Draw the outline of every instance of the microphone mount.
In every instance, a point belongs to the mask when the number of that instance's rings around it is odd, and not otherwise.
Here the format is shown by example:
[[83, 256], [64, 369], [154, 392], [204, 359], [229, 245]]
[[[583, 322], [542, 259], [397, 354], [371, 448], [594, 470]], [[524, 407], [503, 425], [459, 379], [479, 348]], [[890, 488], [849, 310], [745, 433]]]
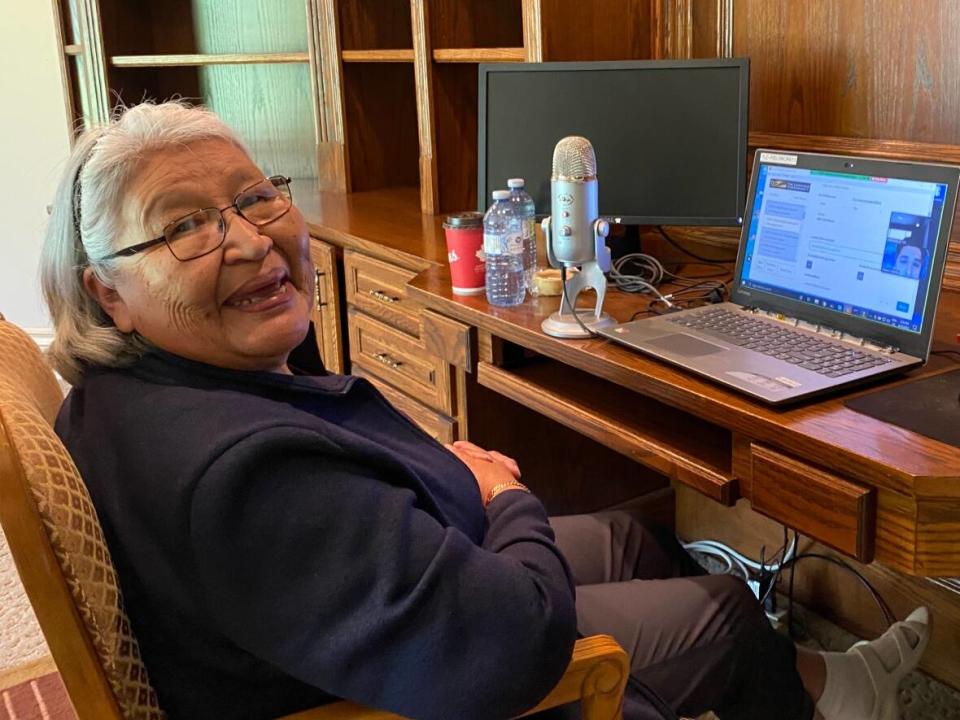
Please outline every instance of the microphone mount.
[[[594, 335], [598, 329], [615, 324], [615, 320], [602, 310], [607, 285], [605, 273], [610, 271], [611, 259], [609, 248], [605, 245], [609, 231], [609, 223], [602, 218], [598, 218], [592, 223], [595, 249], [594, 259], [579, 264], [580, 271], [564, 283], [559, 311], [552, 314], [542, 322], [541, 327], [546, 334], [561, 338], [585, 338]], [[564, 262], [557, 259], [553, 251], [552, 224], [549, 215], [540, 223], [545, 236], [548, 261], [552, 267], [577, 267], [577, 263]], [[586, 311], [586, 317], [575, 310], [578, 294], [592, 287], [596, 291], [597, 300], [594, 309]]]

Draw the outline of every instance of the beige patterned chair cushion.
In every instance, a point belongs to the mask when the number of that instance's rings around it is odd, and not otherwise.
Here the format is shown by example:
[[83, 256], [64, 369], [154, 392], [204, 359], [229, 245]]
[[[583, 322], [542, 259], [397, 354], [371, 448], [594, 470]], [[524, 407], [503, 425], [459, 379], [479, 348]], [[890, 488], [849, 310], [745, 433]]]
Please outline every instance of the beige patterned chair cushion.
[[62, 401], [62, 393], [54, 375], [44, 360], [35, 342], [20, 328], [4, 320], [0, 314], [0, 371], [0, 376], [15, 380], [19, 383], [25, 397], [32, 400], [46, 421], [52, 425]]
[[135, 720], [160, 720], [166, 716], [160, 709], [125, 611], [114, 568], [94, 507], [74, 463], [52, 428], [51, 421], [56, 411], [49, 412], [51, 386], [60, 395], [56, 381], [35, 343], [19, 328], [0, 319], [0, 418], [22, 462], [25, 474], [60, 566], [124, 716]]

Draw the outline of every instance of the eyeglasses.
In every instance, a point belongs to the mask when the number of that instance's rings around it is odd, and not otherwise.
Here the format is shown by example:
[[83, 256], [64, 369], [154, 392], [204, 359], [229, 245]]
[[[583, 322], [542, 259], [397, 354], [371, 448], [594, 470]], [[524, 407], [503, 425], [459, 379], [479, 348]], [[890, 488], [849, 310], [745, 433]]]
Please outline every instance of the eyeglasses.
[[288, 212], [293, 203], [289, 185], [291, 178], [278, 175], [266, 178], [243, 190], [236, 195], [233, 203], [222, 208], [205, 208], [175, 220], [165, 226], [163, 236], [128, 247], [104, 257], [103, 260], [134, 255], [164, 242], [177, 260], [186, 261], [201, 257], [218, 249], [224, 243], [226, 226], [223, 211], [233, 208], [243, 218], [257, 227], [262, 227], [278, 219]]

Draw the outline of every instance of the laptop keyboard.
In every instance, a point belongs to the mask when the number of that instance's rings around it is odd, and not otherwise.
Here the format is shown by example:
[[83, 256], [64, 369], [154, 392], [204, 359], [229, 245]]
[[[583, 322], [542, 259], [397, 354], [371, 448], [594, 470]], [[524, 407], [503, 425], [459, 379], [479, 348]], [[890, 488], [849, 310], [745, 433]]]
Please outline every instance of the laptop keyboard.
[[839, 377], [889, 363], [890, 359], [864, 352], [847, 345], [819, 338], [790, 328], [772, 324], [753, 317], [746, 313], [716, 308], [694, 315], [667, 318], [669, 322], [717, 337], [729, 343], [779, 359], [831, 378]]

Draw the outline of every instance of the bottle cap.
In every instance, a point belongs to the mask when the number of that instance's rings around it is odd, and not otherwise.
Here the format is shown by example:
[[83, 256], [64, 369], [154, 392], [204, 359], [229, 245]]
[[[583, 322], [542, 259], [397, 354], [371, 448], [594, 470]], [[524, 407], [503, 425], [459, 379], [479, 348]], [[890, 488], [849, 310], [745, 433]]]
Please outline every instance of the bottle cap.
[[496, 190], [492, 192], [492, 198], [495, 200], [504, 200], [509, 199], [511, 194], [509, 190]]
[[453, 214], [446, 216], [444, 223], [444, 227], [463, 229], [469, 228], [482, 227], [483, 223], [483, 213], [475, 211], [466, 211], [459, 213]]
[[509, 188], [523, 188], [525, 185], [525, 180], [522, 178], [512, 178], [507, 180], [507, 184]]

